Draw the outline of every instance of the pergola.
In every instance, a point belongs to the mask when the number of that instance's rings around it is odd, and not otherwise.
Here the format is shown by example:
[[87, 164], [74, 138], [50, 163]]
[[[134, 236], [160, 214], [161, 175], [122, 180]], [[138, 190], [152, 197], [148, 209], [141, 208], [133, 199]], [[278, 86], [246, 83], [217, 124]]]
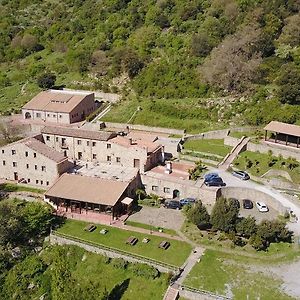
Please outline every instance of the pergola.
[[[284, 123], [275, 121], [271, 121], [268, 125], [264, 127], [265, 133], [265, 141], [270, 141], [275, 143], [282, 144], [288, 146], [292, 146], [298, 148], [300, 147], [300, 126]], [[272, 132], [274, 137], [268, 138], [268, 132]]]

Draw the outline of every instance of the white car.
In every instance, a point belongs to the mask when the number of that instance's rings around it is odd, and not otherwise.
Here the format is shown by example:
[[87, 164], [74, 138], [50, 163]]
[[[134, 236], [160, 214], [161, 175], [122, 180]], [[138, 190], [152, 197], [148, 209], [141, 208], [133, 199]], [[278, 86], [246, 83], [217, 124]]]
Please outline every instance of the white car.
[[256, 206], [260, 213], [261, 212], [268, 212], [269, 210], [267, 206], [264, 202], [256, 202]]

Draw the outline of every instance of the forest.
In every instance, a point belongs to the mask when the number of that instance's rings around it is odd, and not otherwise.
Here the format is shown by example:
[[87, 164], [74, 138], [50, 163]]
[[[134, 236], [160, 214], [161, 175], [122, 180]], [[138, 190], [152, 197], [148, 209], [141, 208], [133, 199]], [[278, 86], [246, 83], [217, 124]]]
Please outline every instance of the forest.
[[229, 120], [233, 115], [240, 114], [247, 124], [258, 125], [268, 122], [270, 118], [288, 122], [300, 124], [300, 12], [300, 2], [296, 0], [149, 0], [142, 1], [134, 0], [77, 0], [73, 1], [39, 0], [1, 0], [0, 5], [0, 110], [2, 114], [9, 114], [18, 110], [38, 89], [35, 81], [46, 72], [55, 74], [57, 86], [77, 87], [120, 93], [126, 98], [147, 99], [178, 99], [215, 98], [229, 96], [235, 100], [233, 109], [222, 117]]

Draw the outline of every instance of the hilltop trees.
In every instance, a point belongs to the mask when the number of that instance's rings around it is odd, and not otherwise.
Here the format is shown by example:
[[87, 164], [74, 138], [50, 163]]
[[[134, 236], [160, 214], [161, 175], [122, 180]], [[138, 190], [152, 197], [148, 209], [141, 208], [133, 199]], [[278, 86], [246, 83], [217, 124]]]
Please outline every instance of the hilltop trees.
[[37, 83], [40, 88], [44, 89], [48, 89], [54, 86], [56, 79], [56, 75], [50, 72], [48, 72], [41, 74], [37, 79]]

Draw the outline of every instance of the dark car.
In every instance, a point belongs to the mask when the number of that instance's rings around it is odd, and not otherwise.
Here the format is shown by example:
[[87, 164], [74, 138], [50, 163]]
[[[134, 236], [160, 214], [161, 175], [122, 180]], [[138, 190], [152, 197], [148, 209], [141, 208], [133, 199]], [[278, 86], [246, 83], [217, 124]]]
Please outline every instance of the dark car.
[[246, 209], [252, 209], [253, 207], [253, 202], [251, 200], [247, 199], [243, 199], [242, 203], [243, 201], [243, 208]]
[[186, 205], [190, 204], [195, 203], [196, 199], [194, 198], [186, 198], [182, 199], [179, 201], [182, 206], [185, 205]]
[[219, 187], [220, 186], [224, 186], [226, 185], [223, 181], [221, 177], [217, 177], [219, 178], [214, 178], [210, 180], [205, 180], [204, 183], [206, 186], [215, 186]]
[[235, 171], [231, 174], [234, 176], [243, 180], [249, 180], [250, 178], [249, 174], [245, 173], [247, 172], [241, 171]]
[[221, 177], [217, 174], [219, 173], [209, 173], [205, 175], [204, 178], [205, 181], [210, 181], [216, 178], [220, 178]]
[[179, 201], [171, 200], [166, 202], [165, 201], [164, 207], [168, 208], [169, 209], [181, 209], [181, 205]]

